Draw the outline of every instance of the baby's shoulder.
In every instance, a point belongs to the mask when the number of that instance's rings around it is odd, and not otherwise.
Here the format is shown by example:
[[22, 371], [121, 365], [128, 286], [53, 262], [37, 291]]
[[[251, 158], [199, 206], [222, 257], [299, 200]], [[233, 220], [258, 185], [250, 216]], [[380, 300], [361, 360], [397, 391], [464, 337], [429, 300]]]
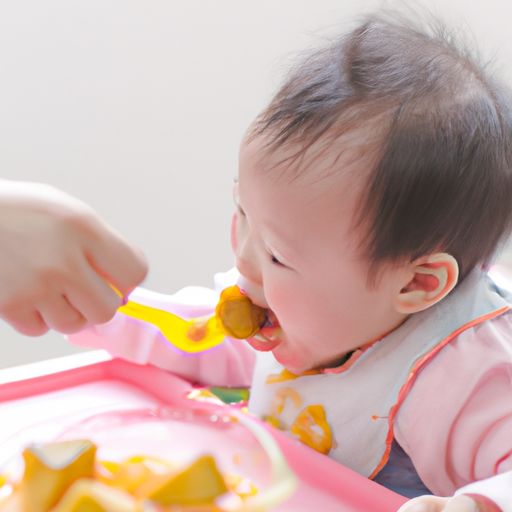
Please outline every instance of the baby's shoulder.
[[491, 403], [496, 403], [496, 394], [502, 392], [509, 396], [512, 391], [512, 381], [509, 377], [512, 371], [512, 312], [509, 312], [465, 330], [456, 336], [435, 355], [414, 377], [408, 392], [399, 410], [397, 421], [407, 424], [415, 418], [421, 417], [425, 418], [425, 424], [429, 424], [428, 417], [436, 417], [438, 425], [441, 417], [445, 418], [447, 425], [453, 423], [462, 411], [477, 400], [483, 405], [487, 404], [486, 395]]
[[421, 370], [416, 377], [412, 387], [430, 394], [429, 390], [436, 389], [444, 389], [448, 397], [455, 393], [459, 386], [470, 390], [471, 384], [475, 385], [485, 375], [499, 366], [512, 367], [512, 310], [497, 317], [466, 329], [454, 336], [452, 340], [436, 353]]

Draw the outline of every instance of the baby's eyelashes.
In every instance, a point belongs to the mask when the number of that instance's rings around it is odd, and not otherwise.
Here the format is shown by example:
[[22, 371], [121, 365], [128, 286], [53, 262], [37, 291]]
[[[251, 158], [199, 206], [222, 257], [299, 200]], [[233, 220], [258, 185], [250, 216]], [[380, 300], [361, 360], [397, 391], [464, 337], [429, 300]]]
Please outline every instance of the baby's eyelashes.
[[278, 265], [282, 266], [283, 265], [274, 255], [270, 254], [269, 254], [272, 263]]
[[273, 252], [267, 251], [271, 262], [273, 265], [282, 267], [286, 267], [286, 265], [280, 261], [281, 260], [272, 253]]

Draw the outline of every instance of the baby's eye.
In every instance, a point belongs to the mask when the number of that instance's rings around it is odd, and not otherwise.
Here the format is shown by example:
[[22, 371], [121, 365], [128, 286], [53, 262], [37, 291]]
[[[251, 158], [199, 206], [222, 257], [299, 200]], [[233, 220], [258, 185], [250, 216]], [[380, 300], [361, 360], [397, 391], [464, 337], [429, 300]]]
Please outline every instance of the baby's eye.
[[269, 253], [269, 254], [272, 264], [279, 266], [284, 266], [284, 264], [280, 262], [278, 258], [276, 258], [273, 254]]

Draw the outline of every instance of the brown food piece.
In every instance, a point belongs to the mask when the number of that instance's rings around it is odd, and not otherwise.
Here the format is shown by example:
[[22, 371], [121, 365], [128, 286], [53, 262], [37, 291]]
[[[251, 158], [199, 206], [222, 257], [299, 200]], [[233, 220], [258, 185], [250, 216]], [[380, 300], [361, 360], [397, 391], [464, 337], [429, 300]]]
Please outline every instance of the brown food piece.
[[238, 286], [231, 286], [222, 291], [219, 302], [216, 309], [216, 315], [228, 336], [238, 339], [246, 339], [255, 335], [265, 323], [267, 316], [267, 310], [252, 303], [248, 297], [242, 293]]

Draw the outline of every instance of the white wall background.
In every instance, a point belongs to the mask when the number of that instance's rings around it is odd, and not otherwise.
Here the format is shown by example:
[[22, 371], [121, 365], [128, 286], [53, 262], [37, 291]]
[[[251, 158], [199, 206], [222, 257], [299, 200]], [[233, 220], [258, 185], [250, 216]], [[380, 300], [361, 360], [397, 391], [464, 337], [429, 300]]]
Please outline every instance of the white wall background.
[[[272, 95], [292, 56], [346, 24], [351, 15], [383, 3], [369, 0], [32, 0], [0, 1], [0, 177], [49, 182], [89, 202], [113, 225], [146, 250], [152, 268], [145, 286], [167, 293], [187, 284], [209, 285], [213, 272], [231, 266], [228, 235], [231, 210], [231, 182], [236, 172], [238, 144], [246, 126]], [[457, 26], [469, 27], [487, 54], [496, 54], [504, 73], [512, 75], [511, 9], [509, 0], [466, 1], [462, 0], [425, 0], [421, 2]], [[0, 367], [76, 352], [54, 332], [39, 339], [24, 338], [2, 323], [0, 327]], [[412, 2], [385, 2], [400, 9]]]

